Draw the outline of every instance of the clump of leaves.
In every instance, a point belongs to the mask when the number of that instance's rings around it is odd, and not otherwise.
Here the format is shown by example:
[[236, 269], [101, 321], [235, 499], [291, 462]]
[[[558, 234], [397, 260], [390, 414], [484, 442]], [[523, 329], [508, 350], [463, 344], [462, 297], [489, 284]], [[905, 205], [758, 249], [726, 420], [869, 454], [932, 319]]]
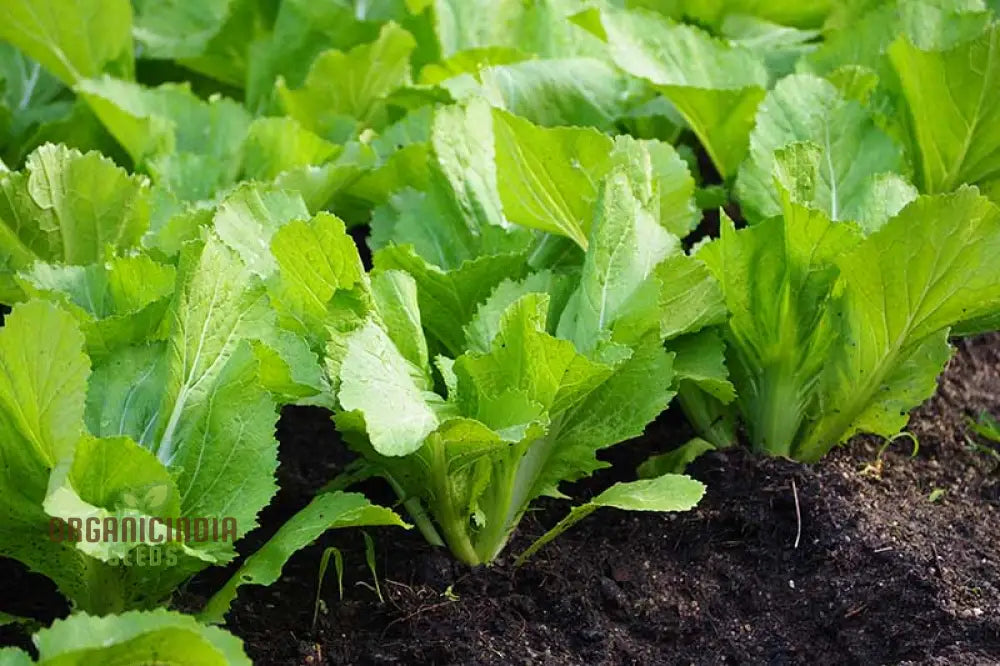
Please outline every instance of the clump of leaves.
[[[439, 324], [462, 314], [424, 295], [441, 271], [410, 253], [412, 274], [398, 268], [378, 268], [370, 281], [372, 307], [348, 333], [334, 335], [326, 363], [338, 400], [337, 426], [364, 457], [358, 473], [382, 475], [395, 488], [416, 523], [432, 543], [445, 543], [459, 559], [470, 564], [488, 563], [497, 558], [530, 504], [541, 495], [561, 496], [558, 484], [585, 476], [605, 465], [595, 458], [596, 451], [637, 435], [665, 408], [675, 391], [674, 354], [664, 347], [664, 340], [695, 331], [716, 318], [720, 302], [701, 298], [712, 282], [705, 269], [682, 252], [677, 238], [661, 225], [661, 190], [653, 185], [652, 175], [610, 165], [591, 202], [570, 203], [591, 215], [563, 217], [565, 226], [551, 230], [578, 240], [581, 262], [539, 270], [519, 267], [520, 278], [500, 281], [459, 330]], [[692, 507], [703, 491], [701, 484], [679, 475], [667, 475], [655, 484], [628, 485], [614, 492], [632, 500], [602, 504], [634, 509], [677, 510]], [[398, 257], [405, 249], [390, 245], [383, 252]], [[549, 181], [548, 187], [564, 188], [561, 181]], [[375, 264], [384, 265], [386, 255], [378, 254]], [[431, 340], [441, 351], [432, 357]]]
[[[3, 269], [7, 297], [18, 302], [0, 330], [0, 356], [5, 371], [0, 380], [0, 497], [0, 552], [51, 578], [77, 609], [100, 613], [150, 607], [163, 602], [181, 582], [207, 566], [227, 564], [236, 556], [235, 542], [256, 526], [256, 516], [276, 492], [277, 443], [274, 438], [278, 404], [309, 390], [288, 373], [288, 358], [297, 358], [305, 344], [289, 345], [281, 336], [263, 282], [215, 230], [193, 226], [175, 258], [166, 256], [151, 227], [149, 186], [145, 179], [129, 177], [99, 156], [45, 145], [29, 161], [28, 169], [0, 176], [2, 246], [9, 258]], [[268, 577], [254, 572], [262, 563], [273, 569], [329, 527], [400, 522], [393, 512], [370, 505], [359, 495], [339, 493], [320, 497], [294, 518], [297, 529], [289, 542], [280, 532], [210, 604], [218, 620], [239, 584]], [[105, 521], [120, 525], [126, 517], [149, 525], [182, 519], [231, 520], [235, 528], [223, 540], [166, 540], [162, 529], [127, 538], [123, 531], [106, 532]], [[291, 196], [257, 196], [258, 208], [243, 207], [251, 193], [240, 190], [215, 210], [216, 229], [228, 234], [227, 218], [238, 217], [244, 225], [267, 223], [265, 199], [276, 212], [279, 203], [307, 215], [304, 205]], [[78, 539], [52, 538], [53, 521], [78, 521], [101, 536]], [[158, 566], [128, 566], [137, 555], [150, 562], [154, 552]]]
[[820, 148], [801, 142], [776, 153], [776, 188], [781, 194], [782, 215], [738, 231], [725, 220], [721, 238], [700, 248], [698, 255], [718, 278], [732, 315], [725, 329], [728, 362], [738, 394], [737, 404], [755, 450], [815, 462], [833, 446], [862, 431], [890, 438], [905, 426], [909, 411], [933, 393], [937, 377], [952, 353], [947, 337], [956, 329], [976, 328], [971, 322], [990, 320], [1000, 309], [1000, 267], [992, 258], [1000, 248], [1000, 209], [973, 188], [964, 187], [951, 194], [919, 197], [882, 224], [870, 219], [869, 229], [851, 222], [835, 222], [814, 203], [820, 183]]

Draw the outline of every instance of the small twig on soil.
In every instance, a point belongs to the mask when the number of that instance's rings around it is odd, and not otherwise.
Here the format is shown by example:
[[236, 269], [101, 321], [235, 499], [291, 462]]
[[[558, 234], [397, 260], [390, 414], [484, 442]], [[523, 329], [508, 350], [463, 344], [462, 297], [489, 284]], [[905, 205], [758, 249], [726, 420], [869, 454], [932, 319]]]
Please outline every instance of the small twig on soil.
[[397, 618], [388, 623], [382, 632], [381, 637], [383, 638], [390, 628], [396, 624], [402, 622], [407, 622], [415, 617], [435, 610], [446, 606], [455, 602], [449, 600], [447, 601], [427, 606], [423, 606], [401, 618]]
[[935, 569], [939, 576], [943, 581], [947, 582], [947, 578], [941, 565], [941, 561], [935, 543], [931, 542], [931, 547], [934, 557], [934, 565]]
[[797, 530], [793, 548], [798, 549], [801, 537], [802, 527], [801, 513], [800, 506], [795, 479], [792, 478], [791, 482], [795, 504], [795, 508], [797, 523]]
[[863, 612], [867, 608], [867, 604], [860, 604], [860, 605], [848, 610], [843, 617], [846, 619], [853, 617]]

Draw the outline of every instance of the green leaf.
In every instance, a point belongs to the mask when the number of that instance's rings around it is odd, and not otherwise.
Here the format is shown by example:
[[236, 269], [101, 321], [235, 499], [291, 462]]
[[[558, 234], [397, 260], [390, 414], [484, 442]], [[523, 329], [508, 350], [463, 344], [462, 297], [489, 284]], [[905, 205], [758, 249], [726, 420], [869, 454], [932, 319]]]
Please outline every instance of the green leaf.
[[736, 397], [735, 388], [729, 378], [728, 370], [725, 364], [725, 345], [717, 330], [714, 328], [694, 334], [685, 335], [670, 341], [667, 348], [675, 354], [673, 369], [679, 380], [683, 382], [690, 382], [723, 403], [731, 403]]
[[[20, 560], [33, 571], [47, 575], [78, 608], [101, 610], [120, 609], [124, 603], [159, 603], [165, 590], [140, 583], [137, 590], [128, 570], [106, 566], [88, 557], [71, 542], [50, 538], [49, 516], [42, 507], [50, 488], [50, 472], [58, 470], [52, 489], [60, 488], [60, 475], [67, 474], [73, 457], [84, 437], [83, 413], [89, 362], [83, 351], [83, 338], [72, 316], [41, 300], [16, 306], [0, 332], [0, 361], [6, 370], [0, 383], [0, 463], [0, 489], [6, 506], [0, 514], [0, 554]], [[179, 567], [164, 574], [159, 586], [167, 585], [167, 592], [180, 581], [173, 577], [190, 575]]]
[[301, 124], [291, 117], [268, 117], [255, 119], [249, 127], [244, 154], [244, 173], [249, 179], [266, 180], [273, 180], [283, 173], [297, 169], [322, 164], [337, 154], [338, 150], [336, 145], [326, 141], [316, 134], [304, 128]]
[[464, 348], [464, 328], [471, 320], [478, 306], [503, 279], [522, 277], [528, 271], [524, 254], [506, 254], [488, 255], [464, 262], [457, 269], [446, 271], [428, 263], [414, 253], [412, 247], [396, 246], [382, 249], [375, 256], [375, 265], [378, 270], [397, 269], [410, 273], [417, 282], [417, 294], [422, 321], [429, 340], [435, 340], [456, 357]]
[[399, 456], [411, 453], [422, 446], [425, 438], [439, 426], [439, 421], [428, 400], [431, 394], [415, 382], [409, 363], [382, 328], [370, 321], [347, 338], [345, 355], [340, 367], [341, 384], [338, 396], [340, 404], [345, 411], [357, 410], [364, 418], [365, 427], [373, 447], [382, 455]]
[[452, 197], [471, 234], [489, 225], [504, 227], [508, 225], [502, 209], [497, 179], [503, 168], [494, 149], [492, 120], [489, 107], [478, 99], [464, 107], [457, 106], [442, 108], [435, 113], [431, 133], [431, 144], [442, 174], [450, 186]]
[[682, 474], [693, 461], [708, 451], [716, 450], [716, 446], [702, 438], [693, 438], [684, 444], [666, 453], [652, 456], [639, 465], [636, 471], [638, 476], [642, 479], [652, 479], [668, 474]]
[[[640, 82], [623, 74], [610, 64], [598, 59], [580, 57], [488, 64], [471, 69], [475, 79], [467, 75], [445, 80], [442, 84], [458, 100], [485, 99], [492, 105], [540, 125], [550, 127], [572, 125], [584, 127], [592, 126], [603, 131], [613, 132], [617, 120], [646, 95], [646, 87]], [[426, 76], [429, 68], [424, 68], [420, 76]]]
[[752, 52], [717, 40], [693, 26], [671, 23], [650, 12], [594, 9], [577, 15], [572, 19], [608, 43], [611, 57], [618, 66], [630, 74], [651, 81], [671, 101], [700, 140], [724, 179], [733, 176], [746, 154], [753, 116], [768, 83], [766, 66]]
[[135, 24], [132, 31], [137, 41], [142, 45], [144, 57], [154, 59], [171, 59], [192, 58], [202, 55], [208, 48], [210, 42], [222, 29], [227, 19], [231, 14], [235, 5], [240, 4], [239, 0], [211, 0], [195, 5], [191, 5], [180, 0], [139, 0], [135, 5]]
[[271, 241], [271, 252], [278, 267], [278, 273], [269, 284], [272, 306], [277, 310], [282, 326], [316, 343], [325, 342], [324, 326], [329, 312], [330, 301], [338, 291], [352, 289], [362, 278], [364, 270], [354, 242], [347, 233], [343, 221], [329, 213], [321, 213], [308, 220], [294, 220], [285, 224], [274, 235]]
[[466, 348], [471, 351], [485, 353], [489, 351], [498, 332], [505, 312], [512, 305], [523, 296], [530, 293], [543, 293], [549, 295], [550, 303], [546, 319], [550, 333], [554, 331], [554, 324], [565, 307], [574, 286], [570, 276], [549, 271], [542, 271], [530, 274], [520, 281], [505, 280], [500, 283], [487, 299], [480, 303], [473, 318], [466, 328]]
[[[624, 135], [615, 138], [615, 149], [612, 155], [614, 165], [623, 169], [645, 200], [658, 202], [656, 218], [659, 224], [676, 236], [683, 238], [695, 228], [701, 219], [700, 211], [695, 204], [695, 181], [686, 162], [674, 147], [667, 142], [652, 140], [638, 140]], [[604, 175], [599, 169], [593, 169], [594, 176]]]
[[556, 338], [546, 333], [546, 320], [549, 304], [547, 294], [527, 294], [516, 301], [506, 311], [501, 319], [499, 330], [487, 354], [467, 353], [456, 360], [455, 367], [466, 413], [476, 413], [476, 405], [487, 399], [496, 397], [511, 389], [523, 392], [528, 399], [556, 413], [575, 405], [610, 374], [610, 368], [590, 360], [578, 352], [570, 341]]
[[356, 155], [322, 139], [290, 117], [256, 118], [251, 125], [244, 145], [243, 178], [271, 182], [278, 188], [299, 193], [311, 213], [328, 207], [335, 195], [349, 188], [356, 187], [356, 182], [370, 167], [367, 154]]
[[199, 624], [194, 618], [163, 609], [146, 612], [131, 612], [103, 617], [90, 616], [83, 612], [55, 622], [52, 626], [35, 634], [34, 641], [39, 653], [39, 665], [81, 666], [91, 663], [135, 664], [161, 662], [190, 664], [194, 666], [250, 666], [251, 662], [244, 653], [241, 641], [224, 630]]
[[[594, 223], [580, 280], [580, 288], [571, 299], [559, 324], [559, 336], [570, 340], [582, 351], [592, 351], [628, 308], [638, 309], [633, 300], [659, 264], [670, 254], [679, 250], [679, 242], [658, 224], [655, 212], [650, 210], [651, 203], [637, 198], [627, 177], [621, 171], [613, 173], [605, 182], [595, 208]], [[656, 300], [643, 299], [647, 308], [656, 308]]]
[[153, 449], [161, 461], [176, 471], [184, 515], [234, 517], [241, 537], [254, 526], [257, 513], [275, 492], [276, 444], [273, 436], [277, 409], [267, 392], [259, 385], [255, 361], [247, 341], [267, 331], [261, 288], [255, 284], [248, 269], [216, 238], [210, 237], [202, 247], [191, 246], [182, 253], [177, 294], [170, 313], [172, 328], [168, 339], [166, 376]]
[[26, 627], [32, 627], [37, 626], [37, 621], [31, 618], [18, 616], [3, 612], [0, 612], [0, 627], [12, 624], [17, 624]]
[[221, 623], [236, 597], [238, 588], [245, 584], [270, 585], [279, 579], [283, 567], [293, 554], [312, 543], [327, 530], [348, 527], [379, 525], [391, 525], [409, 528], [396, 513], [386, 508], [370, 504], [364, 496], [356, 493], [333, 492], [319, 495], [308, 505], [285, 522], [274, 536], [244, 562], [222, 589], [215, 593], [198, 616], [201, 621], [213, 624]]
[[[832, 220], [851, 220], [875, 229], [917, 195], [899, 174], [905, 173], [907, 168], [902, 147], [876, 126], [874, 118], [857, 102], [843, 98], [831, 83], [810, 75], [794, 75], [781, 80], [760, 104], [750, 142], [750, 156], [740, 169], [736, 190], [744, 213], [753, 221], [781, 214], [781, 192], [774, 186], [775, 152], [796, 142], [811, 142], [818, 150], [810, 205], [825, 212]], [[892, 203], [874, 207], [881, 210], [872, 211], [872, 203], [888, 198]]]
[[73, 112], [77, 106], [65, 100], [65, 88], [61, 82], [42, 68], [40, 63], [28, 57], [10, 44], [0, 43], [0, 148], [13, 164], [21, 163], [24, 154], [43, 142], [38, 140], [43, 128], [59, 122]]
[[1000, 305], [1000, 270], [993, 258], [1000, 249], [1000, 209], [969, 187], [954, 194], [919, 198], [862, 243], [836, 260], [844, 282], [835, 313], [843, 343], [830, 351], [822, 381], [823, 404], [831, 406], [816, 421], [796, 453], [805, 460], [815, 460], [835, 444], [860, 431], [890, 437], [907, 423], [907, 412], [933, 393], [936, 378], [951, 353], [946, 341], [948, 329], [962, 321], [996, 313]]
[[375, 42], [354, 48], [348, 52], [329, 50], [320, 54], [313, 63], [303, 85], [299, 89], [291, 90], [280, 78], [277, 85], [277, 93], [287, 114], [315, 133], [335, 141], [343, 141], [358, 127], [371, 127], [385, 124], [383, 100], [392, 92], [410, 82], [410, 57], [416, 45], [412, 36], [394, 23], [387, 23]]
[[810, 142], [806, 143], [792, 143], [774, 152], [774, 188], [782, 199], [785, 206], [790, 202], [823, 212], [829, 218], [833, 212], [856, 223], [866, 234], [876, 230], [918, 196], [917, 189], [897, 173], [887, 172], [867, 177], [845, 209], [834, 210], [832, 195], [840, 196], [841, 191], [835, 191], [822, 176], [830, 173], [830, 161], [824, 160], [821, 147]]
[[0, 648], [0, 666], [31, 666], [33, 663], [29, 654], [18, 648], [10, 647]]
[[251, 271], [265, 280], [276, 272], [277, 265], [270, 248], [272, 238], [283, 225], [293, 220], [307, 219], [309, 214], [302, 199], [298, 195], [274, 188], [262, 187], [254, 183], [245, 183], [229, 193], [219, 205], [213, 218], [213, 225], [217, 234], [228, 246], [236, 252]]
[[460, 0], [433, 0], [434, 27], [440, 46], [442, 56], [448, 57], [459, 51], [473, 48], [500, 47], [514, 48], [546, 58], [582, 55], [596, 55], [601, 53], [600, 43], [565, 19], [580, 6], [572, 0], [545, 0], [535, 3], [526, 4], [517, 0], [500, 0], [485, 4], [464, 2]]
[[658, 511], [663, 512], [689, 510], [698, 504], [705, 492], [705, 485], [684, 475], [669, 474], [653, 479], [617, 483], [595, 497], [590, 502], [573, 508], [569, 514], [535, 542], [517, 558], [516, 565], [520, 566], [529, 558], [548, 543], [599, 508], [608, 507], [632, 511]]
[[324, 375], [318, 356], [310, 346], [310, 341], [293, 332], [274, 327], [265, 334], [260, 336], [252, 344], [254, 355], [259, 365], [258, 370], [260, 383], [282, 404], [317, 404], [331, 406], [327, 393], [330, 387]]
[[832, 261], [860, 241], [860, 233], [850, 224], [830, 222], [823, 213], [791, 204], [782, 218], [774, 218], [735, 232], [732, 222], [725, 218], [720, 239], [700, 249], [697, 257], [705, 262], [718, 280], [731, 314], [726, 337], [729, 352], [727, 360], [753, 447], [777, 455], [789, 455], [807, 418], [816, 408], [818, 376], [829, 361], [830, 348], [837, 344], [833, 317], [827, 306], [839, 273]]
[[131, 24], [132, 16], [130, 3], [124, 0], [12, 0], [4, 6], [4, 19], [0, 26], [0, 38], [11, 43], [40, 63], [66, 84], [71, 85], [81, 79], [98, 76], [105, 72], [118, 76], [131, 78], [134, 66], [132, 53]]
[[171, 266], [157, 263], [145, 254], [125, 257], [114, 257], [104, 263], [85, 266], [60, 265], [36, 262], [31, 269], [18, 274], [18, 282], [24, 291], [34, 297], [46, 297], [61, 303], [77, 317], [86, 338], [88, 354], [97, 362], [118, 348], [161, 338], [160, 329], [175, 285], [175, 269]]
[[399, 351], [414, 367], [422, 369], [428, 367], [429, 355], [421, 324], [416, 282], [410, 275], [402, 271], [392, 270], [380, 272], [373, 276], [371, 283], [372, 295], [386, 331]]
[[507, 217], [514, 223], [547, 232], [564, 235], [586, 250], [591, 203], [596, 199], [597, 191], [590, 170], [599, 171], [601, 163], [607, 161], [613, 147], [612, 141], [595, 130], [587, 128], [540, 128], [527, 121], [494, 108], [493, 119], [496, 147], [496, 170], [503, 176], [500, 182], [500, 197]]
[[46, 491], [49, 470], [71, 454], [83, 432], [83, 418], [89, 360], [83, 352], [83, 337], [73, 317], [48, 302], [32, 301], [15, 307], [0, 330], [0, 362], [5, 369], [0, 379], [0, 428], [2, 432], [0, 479], [6, 510], [0, 514], [0, 532], [14, 524], [45, 518], [40, 506]]
[[155, 428], [158, 419], [166, 369], [165, 342], [117, 349], [115, 353], [95, 365], [89, 381], [85, 417], [88, 430], [93, 434], [100, 437], [128, 436], [138, 443], [148, 448], [154, 446]]
[[82, 153], [60, 146], [45, 145], [29, 155], [23, 171], [0, 173], [0, 255], [2, 298], [8, 302], [19, 300], [20, 289], [12, 283], [12, 273], [30, 267], [35, 260], [80, 265], [96, 263], [116, 252], [136, 246], [149, 225], [150, 197], [148, 183], [141, 177], [131, 176], [97, 153]]
[[[83, 521], [98, 519], [103, 526], [110, 517], [119, 526], [124, 518], [147, 520], [151, 517], [176, 518], [181, 514], [178, 491], [169, 471], [148, 451], [126, 437], [99, 439], [85, 436], [77, 445], [72, 461], [65, 461], [55, 469], [49, 482], [49, 489], [43, 505], [49, 516], [66, 521], [76, 519]], [[161, 524], [159, 536], [154, 539], [153, 528], [144, 534], [144, 538], [130, 541], [123, 538], [80, 541], [76, 546], [80, 551], [104, 562], [126, 556], [140, 544], [152, 545], [166, 540], [166, 528]]]
[[909, 106], [916, 143], [919, 148], [918, 172], [922, 191], [930, 193], [949, 192], [964, 183], [974, 184], [996, 178], [1000, 173], [1000, 57], [1000, 26], [995, 23], [973, 39], [945, 50], [923, 50], [905, 37], [900, 38], [889, 48], [889, 57], [900, 79], [903, 93]]
[[108, 130], [122, 146], [136, 164], [149, 172], [154, 181], [171, 189], [182, 199], [190, 200], [210, 198], [217, 190], [234, 182], [240, 170], [242, 148], [250, 122], [248, 114], [235, 101], [216, 96], [204, 102], [191, 92], [189, 85], [169, 83], [153, 88], [106, 77], [80, 81], [75, 88]]
[[260, 37], [249, 55], [247, 78], [247, 106], [256, 113], [266, 109], [276, 80], [280, 75], [292, 89], [301, 86], [317, 56], [325, 50], [334, 49], [345, 50], [375, 40], [384, 21], [389, 20], [402, 21], [407, 15], [406, 8], [400, 0], [388, 0], [358, 8], [348, 3], [336, 2], [317, 3], [310, 0], [289, 0], [279, 4], [271, 33]]
[[777, 80], [794, 72], [799, 59], [815, 50], [817, 46], [814, 42], [820, 31], [799, 29], [746, 14], [730, 13], [723, 19], [720, 29], [721, 35], [727, 38], [733, 44], [746, 49], [758, 55], [765, 63], [773, 79]]
[[646, 427], [666, 409], [674, 394], [674, 376], [671, 356], [655, 338], [648, 339], [636, 347], [627, 360], [618, 364], [609, 378], [591, 392], [570, 411], [565, 414], [561, 430], [550, 436], [552, 442], [551, 455], [532, 487], [531, 498], [544, 494], [558, 496], [556, 490], [558, 483], [578, 480], [607, 465], [596, 458], [596, 453], [605, 448], [641, 435]]

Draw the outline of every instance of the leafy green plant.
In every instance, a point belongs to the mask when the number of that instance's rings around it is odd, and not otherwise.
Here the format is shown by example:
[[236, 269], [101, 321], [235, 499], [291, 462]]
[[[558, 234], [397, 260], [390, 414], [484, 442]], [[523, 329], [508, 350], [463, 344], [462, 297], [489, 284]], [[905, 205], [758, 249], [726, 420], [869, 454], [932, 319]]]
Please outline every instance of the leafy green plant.
[[698, 255], [718, 278], [732, 315], [725, 329], [728, 361], [738, 395], [737, 403], [754, 449], [812, 462], [855, 433], [868, 432], [890, 438], [906, 424], [909, 410], [931, 395], [950, 352], [949, 332], [971, 320], [994, 317], [1000, 305], [1000, 269], [992, 258], [1000, 247], [1000, 209], [972, 188], [963, 188], [952, 194], [920, 197], [870, 232], [851, 222], [832, 222], [826, 212], [811, 206], [818, 186], [821, 148], [800, 142], [776, 153], [776, 185], [781, 192], [783, 214], [737, 232], [731, 222], [724, 223], [721, 238], [701, 248]]
[[[498, 556], [532, 501], [542, 495], [559, 495], [558, 484], [586, 476], [602, 466], [594, 452], [638, 434], [666, 406], [674, 392], [673, 354], [662, 343], [696, 331], [724, 314], [705, 269], [681, 251], [677, 239], [662, 225], [665, 190], [658, 187], [659, 171], [644, 172], [630, 154], [657, 148], [625, 143], [612, 156], [596, 191], [578, 190], [574, 179], [537, 181], [511, 167], [494, 177], [510, 188], [552, 187], [566, 196], [539, 199], [559, 203], [561, 213], [545, 219], [507, 205], [493, 210], [567, 236], [582, 246], [575, 262], [533, 271], [524, 253], [484, 253], [453, 268], [455, 273], [477, 270], [489, 259], [514, 268], [515, 280], [478, 274], [479, 283], [458, 281], [409, 247], [388, 243], [376, 256], [371, 288], [372, 312], [332, 339], [326, 366], [338, 401], [337, 425], [351, 446], [363, 454], [365, 473], [384, 476], [396, 490], [418, 526], [432, 543], [446, 543], [458, 558], [470, 564], [490, 563]], [[544, 130], [494, 112], [493, 117], [518, 128], [509, 141], [591, 141], [605, 148], [601, 134], [565, 129]], [[662, 483], [674, 489], [676, 501], [663, 504], [674, 510], [690, 507], [702, 493], [700, 484], [677, 475]], [[450, 209], [455, 226], [434, 230], [445, 249], [462, 243], [462, 209]], [[495, 232], [502, 248], [513, 235], [533, 240], [527, 229], [494, 229], [482, 221], [480, 238]], [[441, 184], [436, 205], [455, 205], [468, 190]], [[399, 217], [388, 232], [399, 239], [412, 232]], [[488, 291], [477, 304], [474, 290]], [[498, 138], [497, 170], [503, 165]], [[563, 220], [551, 228], [542, 219]], [[526, 157], [525, 169], [539, 168]]]
[[147, 612], [132, 611], [119, 615], [95, 616], [79, 613], [55, 622], [52, 626], [34, 633], [33, 641], [39, 655], [36, 661], [25, 651], [15, 648], [0, 648], [0, 666], [55, 666], [59, 664], [92, 664], [101, 663], [134, 664], [157, 663], [210, 664], [222, 666], [250, 666], [251, 662], [244, 652], [241, 641], [220, 628], [201, 625], [191, 617], [161, 609]]
[[[222, 237], [239, 246], [234, 227], [267, 224], [270, 216], [308, 214], [300, 199], [275, 191], [239, 190], [209, 213], [215, 228], [180, 225], [169, 244], [151, 228], [152, 191], [145, 179], [128, 176], [99, 156], [46, 145], [32, 155], [25, 170], [1, 175], [2, 205], [5, 299], [19, 301], [0, 330], [0, 352], [5, 370], [0, 388], [1, 461], [0, 552], [51, 578], [78, 609], [99, 614], [162, 604], [180, 583], [207, 566], [226, 564], [236, 556], [235, 542], [256, 526], [256, 517], [275, 492], [277, 405], [320, 390], [308, 378], [289, 370], [309, 347], [282, 336], [255, 265], [244, 262]], [[239, 584], [268, 578], [254, 567], [280, 568], [289, 555], [328, 528], [360, 524], [401, 524], [397, 516], [352, 494], [323, 495], [294, 518], [297, 529], [293, 548], [280, 532], [210, 604], [214, 620], [220, 619]], [[210, 521], [214, 538], [167, 538], [165, 521]], [[128, 519], [149, 529], [126, 537], [122, 525]], [[74, 538], [62, 528], [78, 520]], [[219, 538], [219, 520], [232, 523]], [[176, 258], [167, 254], [169, 246], [179, 246]]]

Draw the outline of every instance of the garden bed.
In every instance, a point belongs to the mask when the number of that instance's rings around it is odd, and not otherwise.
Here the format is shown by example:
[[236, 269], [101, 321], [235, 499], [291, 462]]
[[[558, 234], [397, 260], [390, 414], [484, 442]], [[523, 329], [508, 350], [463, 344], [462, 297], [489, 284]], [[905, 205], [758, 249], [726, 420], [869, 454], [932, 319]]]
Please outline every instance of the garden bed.
[[[885, 455], [880, 477], [865, 467], [875, 459], [878, 442], [860, 438], [815, 466], [758, 458], [737, 450], [705, 456], [690, 471], [709, 486], [708, 495], [694, 512], [669, 516], [609, 511], [593, 515], [517, 570], [508, 561], [489, 570], [469, 571], [426, 545], [415, 531], [401, 537], [397, 531], [374, 532], [383, 604], [370, 588], [361, 536], [353, 531], [332, 534], [291, 560], [281, 581], [272, 587], [247, 589], [237, 602], [228, 626], [246, 641], [249, 654], [259, 664], [718, 664], [997, 664], [1000, 660], [1000, 478], [995, 461], [967, 447], [965, 418], [982, 410], [1000, 411], [1000, 335], [962, 342], [936, 397], [915, 414], [910, 429], [921, 441], [918, 456], [909, 459], [909, 440], [899, 439]], [[281, 495], [263, 519], [272, 529], [303, 504], [347, 456], [322, 412], [298, 409], [286, 412], [279, 435], [282, 442]], [[688, 436], [679, 416], [669, 411], [640, 439], [613, 452], [616, 466], [585, 483], [582, 495], [626, 476], [649, 450], [664, 448]], [[311, 629], [318, 564], [323, 548], [333, 543], [346, 551], [345, 600], [339, 603], [332, 566], [322, 591], [329, 609]], [[550, 500], [522, 526], [515, 553], [563, 516], [566, 504]], [[384, 488], [367, 488], [388, 502]], [[199, 580], [187, 592], [196, 596]]]
[[[690, 473], [708, 484], [708, 494], [696, 511], [671, 516], [604, 511], [586, 520], [516, 570], [508, 559], [491, 569], [470, 571], [427, 545], [416, 531], [374, 530], [382, 603], [374, 592], [361, 536], [354, 530], [328, 533], [318, 544], [292, 557], [280, 582], [269, 588], [246, 588], [228, 620], [257, 664], [822, 664], [994, 664], [1000, 661], [1000, 475], [992, 458], [967, 447], [966, 417], [984, 409], [1000, 411], [1000, 334], [961, 343], [935, 398], [915, 413], [910, 429], [921, 441], [918, 456], [908, 458], [909, 439], [898, 440], [885, 455], [880, 477], [871, 468], [879, 443], [861, 438], [814, 466], [754, 457], [740, 449], [707, 455], [694, 464]], [[287, 409], [278, 429], [282, 445], [281, 492], [241, 550], [255, 548], [342, 466], [349, 456], [322, 410]], [[613, 451], [615, 465], [578, 488], [586, 496], [627, 475], [647, 453], [688, 437], [679, 415], [669, 411], [640, 439]], [[0, 563], [3, 598], [24, 614], [47, 619], [67, 611], [51, 584], [8, 560]], [[327, 609], [312, 628], [318, 565], [324, 547], [341, 547], [345, 556], [345, 600], [339, 601], [332, 565], [322, 591]], [[564, 514], [565, 504], [549, 500], [524, 523], [510, 552], [516, 553]], [[178, 600], [191, 610], [231, 572], [209, 570], [193, 581]], [[385, 488], [373, 483], [364, 488], [377, 500], [392, 501]], [[0, 630], [0, 643], [27, 643], [10, 628]]]

